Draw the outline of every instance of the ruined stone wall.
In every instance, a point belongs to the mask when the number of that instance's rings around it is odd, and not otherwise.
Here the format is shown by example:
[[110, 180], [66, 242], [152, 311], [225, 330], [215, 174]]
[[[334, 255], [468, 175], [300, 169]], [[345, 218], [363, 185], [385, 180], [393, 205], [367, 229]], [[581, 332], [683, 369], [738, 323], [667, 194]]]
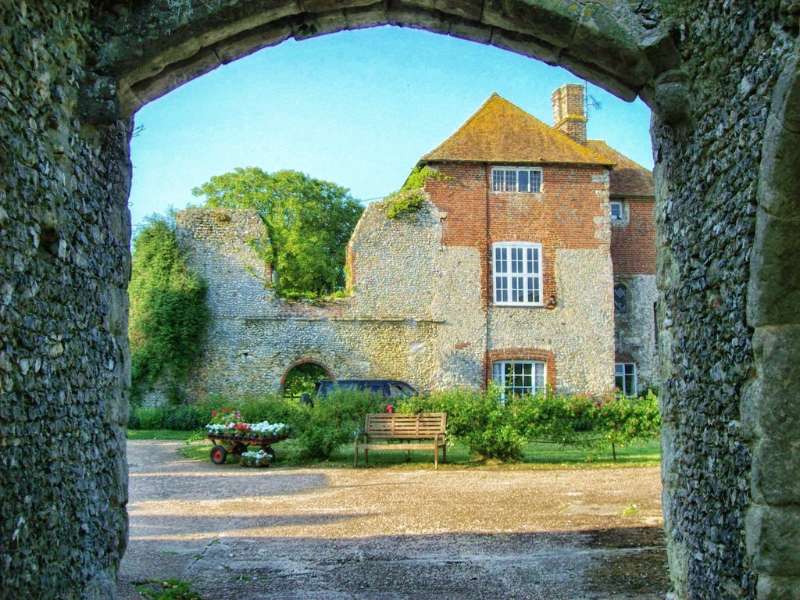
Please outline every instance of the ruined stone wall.
[[88, 2], [40, 1], [0, 3], [0, 598], [77, 599], [107, 600], [115, 596], [115, 574], [126, 543], [127, 476], [123, 425], [127, 417], [127, 281], [129, 276], [128, 155], [128, 122], [98, 129], [80, 120], [84, 106], [79, 89], [88, 76], [85, 67], [94, 49]]
[[[781, 22], [778, 2], [752, 1], [730, 2], [670, 2], [684, 24], [677, 30], [686, 79], [664, 80], [653, 125], [657, 207], [660, 303], [658, 314], [662, 416], [664, 424], [662, 445], [663, 501], [672, 581], [679, 598], [714, 599], [756, 597], [754, 565], [745, 543], [745, 512], [752, 501], [750, 480], [752, 457], [741, 423], [740, 403], [755, 374], [752, 333], [746, 318], [746, 295], [755, 230], [755, 211], [763, 137], [775, 82], [796, 41], [796, 15]], [[797, 598], [797, 590], [779, 592], [763, 590], [762, 598]], [[798, 575], [795, 562], [793, 567], [779, 572]], [[789, 3], [782, 3], [785, 17], [789, 16]], [[779, 529], [789, 532], [786, 520]], [[797, 538], [792, 544], [797, 557]]]
[[[204, 358], [189, 378], [189, 395], [196, 398], [215, 393], [232, 396], [276, 392], [288, 369], [299, 361], [311, 360], [325, 366], [335, 378], [388, 378], [404, 380], [421, 390], [432, 390], [440, 379], [438, 334], [443, 322], [432, 314], [433, 292], [439, 268], [435, 261], [441, 249], [441, 229], [437, 210], [430, 205], [413, 219], [400, 221], [387, 219], [383, 208], [375, 204], [366, 210], [350, 245], [356, 267], [352, 296], [322, 303], [288, 302], [276, 296], [264, 271], [264, 263], [252, 241], [266, 238], [266, 229], [255, 211], [220, 209], [187, 209], [176, 216], [178, 239], [186, 251], [188, 265], [205, 279], [208, 285], [208, 300], [212, 317]], [[392, 311], [391, 298], [397, 298], [396, 308]]]

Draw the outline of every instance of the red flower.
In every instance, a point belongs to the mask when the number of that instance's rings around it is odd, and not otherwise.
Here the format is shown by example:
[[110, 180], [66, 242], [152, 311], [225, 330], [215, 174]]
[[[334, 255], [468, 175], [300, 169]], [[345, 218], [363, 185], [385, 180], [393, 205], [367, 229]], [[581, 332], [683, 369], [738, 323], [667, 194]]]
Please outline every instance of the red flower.
[[394, 408], [393, 404], [387, 404], [386, 407], [386, 412], [388, 413], [392, 413], [394, 412]]

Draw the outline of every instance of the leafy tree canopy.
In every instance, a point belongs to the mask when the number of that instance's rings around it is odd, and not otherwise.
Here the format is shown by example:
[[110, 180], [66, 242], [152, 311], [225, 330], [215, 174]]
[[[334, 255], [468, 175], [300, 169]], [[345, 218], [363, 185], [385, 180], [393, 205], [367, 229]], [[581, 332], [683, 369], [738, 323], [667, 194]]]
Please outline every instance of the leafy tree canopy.
[[189, 269], [178, 245], [173, 222], [163, 217], [152, 217], [138, 233], [134, 241], [131, 281], [129, 287], [130, 308], [129, 335], [131, 345], [133, 390], [135, 397], [146, 387], [159, 381], [165, 384], [171, 393], [178, 389], [201, 352], [209, 316], [206, 300], [206, 285], [200, 277]]
[[285, 170], [269, 173], [257, 167], [249, 167], [212, 177], [207, 183], [193, 189], [194, 196], [205, 198], [206, 207], [249, 208], [257, 210], [265, 224], [270, 239], [263, 247], [264, 257], [278, 274], [276, 290], [281, 296], [293, 298], [312, 298], [329, 294], [343, 287], [345, 280], [344, 268], [346, 247], [352, 232], [363, 210], [358, 201], [351, 197], [347, 189], [333, 183], [313, 178], [297, 171]]

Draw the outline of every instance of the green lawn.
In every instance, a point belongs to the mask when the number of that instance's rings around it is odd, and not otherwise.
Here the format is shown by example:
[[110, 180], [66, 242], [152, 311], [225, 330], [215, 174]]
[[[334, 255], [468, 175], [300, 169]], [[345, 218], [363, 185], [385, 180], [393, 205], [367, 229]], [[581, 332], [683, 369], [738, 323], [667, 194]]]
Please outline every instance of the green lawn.
[[[525, 448], [522, 461], [515, 463], [502, 463], [498, 461], [484, 460], [471, 456], [465, 446], [457, 443], [448, 449], [448, 466], [461, 468], [472, 467], [502, 466], [511, 469], [567, 467], [580, 468], [600, 468], [630, 466], [654, 466], [660, 463], [660, 442], [656, 439], [635, 443], [623, 448], [617, 448], [617, 460], [613, 462], [610, 448], [601, 451], [576, 447], [565, 447], [548, 443], [530, 443]], [[343, 445], [326, 461], [311, 461], [301, 458], [300, 449], [294, 440], [290, 439], [274, 445], [277, 456], [276, 466], [333, 467], [351, 467], [353, 460], [352, 445]], [[183, 440], [187, 442], [181, 449], [181, 454], [186, 458], [208, 461], [211, 443], [204, 438], [203, 432], [187, 432], [163, 430], [136, 431], [128, 430], [128, 440]], [[432, 452], [413, 451], [409, 461], [404, 452], [373, 452], [370, 457], [370, 466], [401, 468], [412, 466], [416, 468], [432, 467]], [[363, 466], [363, 457], [360, 462]]]

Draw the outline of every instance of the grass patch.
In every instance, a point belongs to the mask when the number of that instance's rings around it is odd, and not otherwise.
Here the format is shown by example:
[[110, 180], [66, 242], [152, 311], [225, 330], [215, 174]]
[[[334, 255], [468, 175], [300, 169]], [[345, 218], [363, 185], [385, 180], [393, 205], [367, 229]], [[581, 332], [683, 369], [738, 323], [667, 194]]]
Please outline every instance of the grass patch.
[[170, 579], [171, 580], [141, 582], [136, 585], [136, 589], [139, 594], [148, 600], [203, 600], [201, 596], [192, 590], [187, 582], [178, 580]]
[[[528, 443], [523, 450], [522, 459], [518, 462], [503, 463], [499, 461], [484, 460], [471, 455], [466, 445], [457, 443], [447, 449], [447, 464], [440, 463], [440, 468], [476, 468], [498, 466], [509, 469], [528, 469], [561, 467], [572, 468], [596, 468], [654, 466], [660, 464], [660, 444], [658, 439], [633, 443], [626, 447], [617, 449], [617, 461], [612, 460], [611, 450], [601, 451], [576, 447], [564, 447], [550, 443]], [[275, 467], [344, 468], [353, 466], [353, 449], [351, 444], [340, 445], [326, 461], [302, 458], [302, 448], [296, 440], [291, 439], [276, 443], [273, 447], [277, 456]], [[432, 452], [411, 451], [408, 461], [406, 453], [399, 452], [374, 452], [370, 454], [370, 466], [388, 468], [433, 468]], [[191, 438], [160, 438], [165, 439], [187, 439], [187, 443], [180, 448], [180, 454], [187, 459], [208, 461], [211, 447], [210, 440]], [[363, 457], [359, 456], [359, 462], [363, 467]]]
[[163, 429], [151, 430], [135, 430], [129, 429], [126, 431], [127, 439], [132, 440], [154, 440], [177, 441], [186, 441], [206, 438], [204, 432], [200, 431], [180, 431]]

